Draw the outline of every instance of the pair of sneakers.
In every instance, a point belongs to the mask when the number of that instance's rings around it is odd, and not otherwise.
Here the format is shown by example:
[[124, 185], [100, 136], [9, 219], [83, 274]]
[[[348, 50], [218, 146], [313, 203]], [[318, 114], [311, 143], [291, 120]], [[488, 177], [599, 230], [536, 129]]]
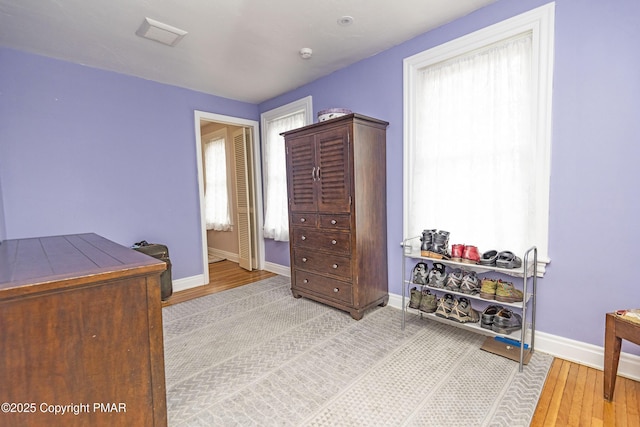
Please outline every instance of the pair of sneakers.
[[483, 312], [481, 318], [481, 327], [502, 334], [509, 334], [517, 330], [520, 330], [522, 326], [522, 319], [520, 314], [515, 313], [511, 310], [498, 305], [489, 305]]
[[513, 283], [500, 280], [486, 278], [481, 281], [480, 292], [480, 298], [495, 300], [502, 302], [513, 303], [523, 301], [524, 296], [523, 292], [516, 288]]
[[410, 291], [410, 298], [409, 307], [415, 309], [419, 310], [426, 313], [434, 313], [437, 308], [437, 297], [433, 294], [427, 289], [419, 290], [414, 286]]
[[464, 294], [474, 295], [478, 294], [480, 290], [480, 282], [475, 272], [468, 272], [460, 269], [456, 269], [448, 274], [445, 284], [445, 288], [452, 291], [466, 293]]
[[434, 262], [432, 269], [429, 271], [427, 264], [423, 262], [419, 262], [413, 267], [411, 283], [418, 285], [428, 285], [437, 288], [444, 288], [446, 276], [446, 268], [442, 263]]
[[435, 315], [444, 318], [462, 323], [466, 323], [470, 322], [475, 323], [479, 322], [480, 318], [478, 311], [474, 310], [469, 299], [465, 297], [463, 297], [456, 299], [450, 294], [444, 294], [438, 301]]

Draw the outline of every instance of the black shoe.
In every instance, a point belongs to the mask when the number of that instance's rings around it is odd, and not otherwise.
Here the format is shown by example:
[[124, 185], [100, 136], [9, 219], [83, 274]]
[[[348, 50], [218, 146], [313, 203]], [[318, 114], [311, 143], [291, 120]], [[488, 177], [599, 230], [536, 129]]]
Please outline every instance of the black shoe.
[[489, 305], [483, 312], [481, 318], [481, 327], [487, 329], [492, 329], [493, 322], [495, 315], [504, 307], [497, 305]]

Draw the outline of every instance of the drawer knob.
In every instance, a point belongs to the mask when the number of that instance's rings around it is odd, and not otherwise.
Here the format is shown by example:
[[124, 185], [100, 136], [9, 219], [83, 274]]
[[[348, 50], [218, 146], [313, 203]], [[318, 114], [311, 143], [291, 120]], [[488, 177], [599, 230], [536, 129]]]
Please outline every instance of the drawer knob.
[[302, 260], [303, 262], [307, 262], [307, 258], [305, 257], [303, 257]]
[[333, 264], [332, 267], [332, 268], [337, 269], [338, 267], [338, 265], [337, 264]]
[[302, 241], [306, 240], [306, 236], [302, 235], [304, 236], [301, 236], [301, 240], [304, 240]]
[[300, 218], [300, 222], [304, 223], [305, 221], [306, 223], [306, 219], [304, 218]]
[[303, 282], [304, 284], [305, 282], [305, 284], [309, 282], [308, 279], [304, 279]]
[[334, 293], [338, 293], [339, 292], [339, 288], [334, 288], [333, 291]]
[[332, 245], [336, 245], [337, 243], [337, 241], [335, 240], [333, 240], [331, 241]]
[[333, 225], [337, 224], [337, 222], [334, 218], [332, 221], [331, 219], [331, 224]]

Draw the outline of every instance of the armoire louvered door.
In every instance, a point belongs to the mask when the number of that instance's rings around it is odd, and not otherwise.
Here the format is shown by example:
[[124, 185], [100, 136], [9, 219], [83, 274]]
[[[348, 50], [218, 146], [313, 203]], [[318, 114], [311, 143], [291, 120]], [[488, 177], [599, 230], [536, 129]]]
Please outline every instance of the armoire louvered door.
[[349, 128], [344, 126], [319, 133], [315, 136], [316, 144], [316, 152], [317, 202], [319, 211], [350, 212], [350, 196], [349, 151]]
[[289, 205], [292, 210], [296, 211], [317, 210], [316, 195], [316, 181], [315, 174], [316, 172], [315, 145], [313, 136], [304, 136], [306, 137], [297, 138], [286, 142], [287, 166], [289, 172], [287, 177], [289, 193]]

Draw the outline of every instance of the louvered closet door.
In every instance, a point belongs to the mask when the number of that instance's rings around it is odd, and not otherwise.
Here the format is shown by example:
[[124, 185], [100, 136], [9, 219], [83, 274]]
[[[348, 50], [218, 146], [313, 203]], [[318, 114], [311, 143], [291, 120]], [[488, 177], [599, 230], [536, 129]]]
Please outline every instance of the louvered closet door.
[[250, 216], [250, 192], [249, 171], [250, 163], [247, 156], [247, 131], [243, 128], [233, 134], [234, 152], [236, 171], [237, 213], [237, 225], [239, 244], [239, 267], [252, 271], [252, 246]]
[[317, 208], [315, 189], [316, 179], [316, 170], [314, 137], [312, 135], [295, 139], [287, 140], [286, 150], [287, 156], [289, 204], [291, 212], [300, 211], [315, 211]]
[[350, 212], [350, 195], [349, 129], [347, 125], [316, 134], [317, 165], [320, 169], [316, 172], [318, 188], [318, 210], [332, 212]]

